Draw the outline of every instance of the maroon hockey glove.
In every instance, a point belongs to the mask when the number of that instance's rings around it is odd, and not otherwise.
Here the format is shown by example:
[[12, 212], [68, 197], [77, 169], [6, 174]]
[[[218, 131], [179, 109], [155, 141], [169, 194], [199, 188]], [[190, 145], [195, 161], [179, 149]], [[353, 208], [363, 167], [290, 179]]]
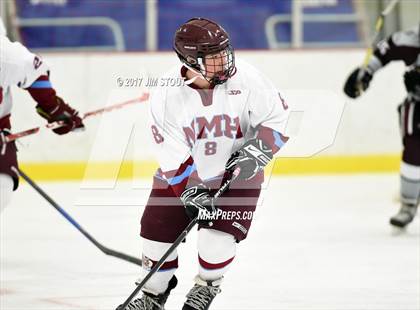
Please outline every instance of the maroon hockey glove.
[[356, 98], [360, 96], [362, 92], [366, 90], [369, 86], [369, 84], [372, 79], [373, 75], [368, 70], [360, 68], [356, 68], [350, 75], [347, 79], [344, 88], [344, 93], [351, 98]]
[[180, 198], [184, 205], [187, 216], [191, 219], [193, 219], [199, 216], [199, 220], [202, 224], [211, 222], [213, 216], [215, 216], [216, 209], [214, 205], [214, 200], [210, 193], [210, 189], [203, 184], [199, 184], [185, 189], [181, 195]]
[[261, 139], [253, 139], [248, 141], [237, 151], [231, 155], [230, 159], [226, 163], [225, 167], [228, 172], [233, 172], [238, 166], [240, 169], [240, 173], [237, 178], [242, 179], [248, 180], [252, 178], [269, 163], [273, 156], [271, 148], [264, 143]]
[[76, 129], [83, 129], [84, 125], [81, 118], [78, 116], [78, 112], [65, 103], [61, 98], [57, 96], [56, 99], [57, 105], [51, 109], [46, 110], [38, 104], [36, 107], [37, 113], [47, 120], [49, 124], [50, 123], [61, 121], [65, 124], [61, 127], [52, 130], [57, 134], [61, 135], [65, 134]]

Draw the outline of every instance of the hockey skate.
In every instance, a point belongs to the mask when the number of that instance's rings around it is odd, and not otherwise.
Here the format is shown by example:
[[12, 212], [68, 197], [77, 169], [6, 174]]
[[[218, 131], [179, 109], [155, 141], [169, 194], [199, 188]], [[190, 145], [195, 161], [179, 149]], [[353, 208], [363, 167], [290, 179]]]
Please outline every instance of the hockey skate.
[[410, 222], [412, 222], [416, 214], [417, 210], [417, 206], [413, 204], [405, 204], [403, 203], [401, 208], [400, 210], [395, 216], [391, 217], [390, 222], [391, 225], [401, 228], [405, 228]]
[[[132, 301], [128, 304], [124, 310], [164, 310], [164, 306], [167, 300], [172, 289], [176, 287], [177, 283], [177, 279], [174, 275], [169, 282], [167, 290], [163, 294], [155, 295], [147, 292], [143, 292], [143, 296]], [[121, 305], [116, 310], [122, 310]]]
[[183, 310], [205, 310], [209, 309], [211, 303], [217, 294], [221, 292], [220, 286], [222, 278], [212, 281], [206, 281], [202, 280], [199, 276], [195, 276], [195, 281], [196, 283], [187, 295], [187, 299], [182, 309]]

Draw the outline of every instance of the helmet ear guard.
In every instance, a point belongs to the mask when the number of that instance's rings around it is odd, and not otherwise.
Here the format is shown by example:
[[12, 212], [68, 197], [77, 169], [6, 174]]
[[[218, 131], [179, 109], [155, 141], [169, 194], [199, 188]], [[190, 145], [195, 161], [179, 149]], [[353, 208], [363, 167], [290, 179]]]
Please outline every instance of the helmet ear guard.
[[188, 55], [186, 59], [189, 64], [195, 65], [197, 64], [197, 60], [193, 57], [190, 55]]
[[184, 67], [188, 68], [187, 69], [199, 74], [199, 75], [191, 79], [185, 81], [185, 84], [189, 85], [190, 84], [194, 82], [198, 77], [205, 79], [200, 68], [199, 63], [200, 61], [195, 59], [193, 56], [189, 55], [188, 54], [186, 58], [181, 54], [174, 48], [175, 51], [178, 57], [182, 63]]
[[201, 73], [202, 67], [200, 67], [204, 65], [202, 58], [203, 60], [203, 57], [200, 57], [202, 53], [196, 53], [198, 54], [197, 57], [195, 57], [191, 55], [186, 55], [186, 57], [183, 56], [178, 50], [174, 48], [175, 51], [177, 55], [180, 60], [184, 65], [187, 68], [197, 72], [197, 73]]

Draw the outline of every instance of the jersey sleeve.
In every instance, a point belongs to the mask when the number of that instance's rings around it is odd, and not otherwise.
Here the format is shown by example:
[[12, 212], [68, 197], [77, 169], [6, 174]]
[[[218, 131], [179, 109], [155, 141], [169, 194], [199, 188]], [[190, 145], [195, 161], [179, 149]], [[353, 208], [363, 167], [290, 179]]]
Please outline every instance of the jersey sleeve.
[[168, 184], [177, 196], [180, 196], [187, 184], [190, 177], [197, 176], [196, 167], [192, 158], [190, 148], [181, 127], [176, 122], [176, 115], [175, 111], [171, 111], [167, 101], [167, 95], [164, 88], [160, 88], [153, 91], [150, 98], [150, 128], [153, 140], [155, 145], [154, 149], [156, 157], [160, 167], [159, 174]]
[[16, 85], [21, 88], [27, 88], [33, 84], [40, 76], [48, 74], [48, 67], [40, 57], [30, 52], [28, 49], [18, 42], [11, 42], [7, 37], [3, 36], [0, 39], [0, 51], [1, 55], [2, 79], [4, 85], [9, 86]]
[[374, 71], [375, 71], [381, 67], [386, 65], [390, 62], [399, 60], [404, 61], [406, 65], [412, 64], [416, 59], [420, 51], [420, 45], [419, 40], [418, 27], [408, 30], [394, 33], [386, 39], [378, 43], [374, 51], [374, 55], [369, 66], [373, 67]]
[[253, 89], [250, 98], [249, 111], [250, 125], [258, 131], [257, 137], [263, 139], [263, 141], [271, 147], [274, 153], [278, 151], [287, 141], [289, 137], [286, 137], [285, 132], [288, 116], [289, 118], [289, 108], [286, 102], [280, 93], [267, 78], [262, 77], [262, 84], [259, 89]]

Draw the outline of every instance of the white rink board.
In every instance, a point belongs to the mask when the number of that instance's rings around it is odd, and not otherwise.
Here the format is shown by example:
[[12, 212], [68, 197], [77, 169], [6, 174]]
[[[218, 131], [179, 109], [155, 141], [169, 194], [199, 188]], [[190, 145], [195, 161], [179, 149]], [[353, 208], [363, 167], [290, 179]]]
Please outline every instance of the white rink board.
[[[346, 103], [344, 112], [334, 145], [321, 153], [332, 155], [395, 154], [401, 150], [396, 107], [403, 99], [405, 94], [402, 76], [404, 69], [403, 63], [393, 63], [375, 76], [368, 92], [361, 98], [355, 101], [346, 98], [342, 92], [343, 84], [348, 74], [363, 61], [364, 51], [360, 49], [344, 50], [271, 51], [238, 51], [237, 56], [249, 61], [270, 78], [281, 91], [329, 91], [336, 94]], [[142, 92], [145, 88], [117, 88], [117, 78], [157, 77], [178, 62], [175, 53], [127, 53], [71, 54], [61, 53], [43, 55], [51, 68], [51, 79], [60, 96], [82, 112], [101, 107], [106, 104], [118, 103], [134, 97]], [[112, 141], [119, 138], [119, 128], [127, 123], [127, 118], [135, 116], [137, 120], [137, 131], [141, 137], [147, 135], [146, 116], [147, 107], [145, 105], [124, 110], [105, 117], [112, 118], [113, 130], [106, 140], [97, 138], [100, 119], [86, 121], [87, 131], [81, 134], [58, 137], [51, 133], [43, 133], [31, 138], [26, 138], [19, 154], [21, 161], [65, 161], [85, 161], [89, 159], [94, 141], [109, 149]], [[13, 113], [14, 131], [23, 130], [42, 123], [33, 108], [34, 104], [26, 92], [14, 88], [15, 107]], [[147, 144], [141, 146], [144, 152], [128, 152], [127, 159], [141, 160], [150, 158], [148, 142], [143, 142]], [[104, 160], [111, 161], [119, 159], [110, 152]], [[60, 144], [57, 149], [48, 146]]]
[[[398, 185], [398, 175], [379, 174], [375, 175], [273, 178], [268, 186], [247, 240], [240, 244], [236, 259], [223, 284], [223, 292], [215, 299], [212, 310], [417, 310], [420, 302], [420, 227], [418, 216], [404, 234], [393, 235], [387, 219], [398, 209], [398, 203], [393, 201]], [[104, 255], [92, 245], [50, 206], [24, 183], [9, 207], [0, 215], [0, 309], [5, 310], [92, 310], [113, 309], [132, 292], [138, 272], [137, 266]], [[135, 255], [140, 253], [139, 218], [142, 212], [142, 206], [75, 206], [74, 202], [80, 199], [79, 182], [40, 184], [96, 238], [109, 247]], [[194, 233], [180, 249], [180, 268], [177, 273], [180, 283], [169, 299], [167, 310], [180, 309], [197, 269], [196, 237]], [[120, 182], [122, 189], [131, 188], [131, 182]], [[147, 196], [147, 190], [139, 200], [143, 201]]]

